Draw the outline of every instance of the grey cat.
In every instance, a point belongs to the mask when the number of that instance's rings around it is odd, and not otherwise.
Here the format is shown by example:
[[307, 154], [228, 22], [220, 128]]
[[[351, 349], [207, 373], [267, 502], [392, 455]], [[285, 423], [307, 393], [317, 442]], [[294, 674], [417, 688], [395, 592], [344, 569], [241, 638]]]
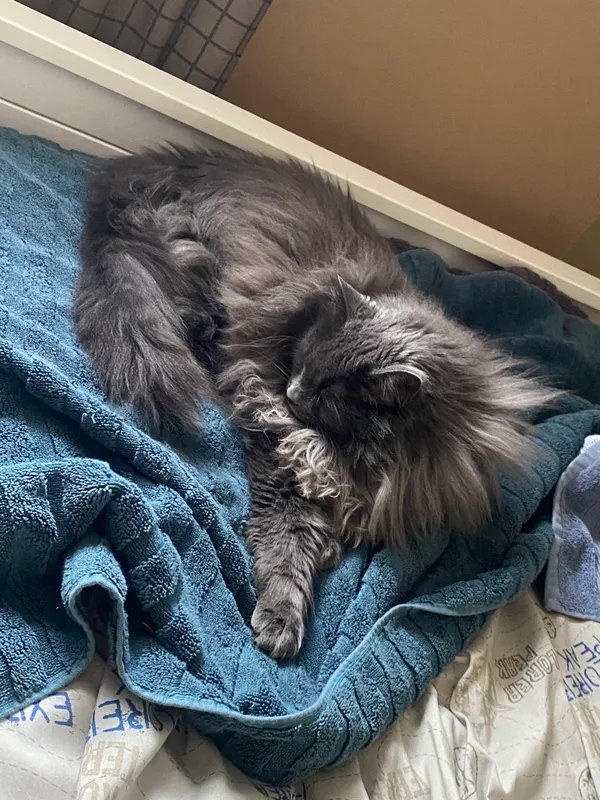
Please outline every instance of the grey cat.
[[492, 513], [501, 472], [521, 469], [532, 452], [525, 419], [557, 395], [488, 343], [446, 316], [438, 304], [422, 295], [406, 278], [386, 241], [380, 237], [350, 195], [311, 168], [258, 156], [168, 148], [106, 162], [92, 183], [82, 247], [82, 266], [73, 313], [80, 342], [87, 349], [112, 401], [129, 403], [159, 420], [191, 429], [201, 424], [199, 400], [223, 402], [245, 433], [253, 505], [246, 538], [254, 557], [258, 601], [252, 619], [256, 643], [275, 658], [295, 657], [301, 645], [316, 572], [337, 564], [345, 547], [366, 541], [402, 548], [408, 536], [430, 535], [444, 527], [461, 531], [474, 530]]

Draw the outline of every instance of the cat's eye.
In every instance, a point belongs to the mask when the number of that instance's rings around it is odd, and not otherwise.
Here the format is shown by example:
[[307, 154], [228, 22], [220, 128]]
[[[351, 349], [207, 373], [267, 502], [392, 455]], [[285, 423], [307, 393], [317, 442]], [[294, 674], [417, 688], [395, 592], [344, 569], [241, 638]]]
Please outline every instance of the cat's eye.
[[339, 389], [343, 389], [343, 384], [342, 379], [336, 378], [328, 378], [321, 381], [318, 387], [318, 393], [323, 393], [328, 391], [332, 391], [339, 393]]

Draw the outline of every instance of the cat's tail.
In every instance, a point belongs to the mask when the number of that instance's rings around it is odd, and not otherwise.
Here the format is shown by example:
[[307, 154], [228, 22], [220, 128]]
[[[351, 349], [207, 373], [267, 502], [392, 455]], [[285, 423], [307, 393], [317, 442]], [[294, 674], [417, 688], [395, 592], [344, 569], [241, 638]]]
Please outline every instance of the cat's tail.
[[84, 235], [82, 250], [82, 268], [75, 298], [73, 315], [78, 339], [89, 355], [111, 402], [128, 403], [149, 416], [154, 423], [179, 423], [188, 429], [197, 427], [201, 421], [198, 399], [214, 399], [214, 386], [208, 371], [194, 356], [186, 340], [186, 325], [168, 292], [168, 287], [161, 284], [161, 276], [173, 275], [175, 266], [171, 261], [172, 255], [160, 241], [140, 240], [107, 233], [93, 237]]

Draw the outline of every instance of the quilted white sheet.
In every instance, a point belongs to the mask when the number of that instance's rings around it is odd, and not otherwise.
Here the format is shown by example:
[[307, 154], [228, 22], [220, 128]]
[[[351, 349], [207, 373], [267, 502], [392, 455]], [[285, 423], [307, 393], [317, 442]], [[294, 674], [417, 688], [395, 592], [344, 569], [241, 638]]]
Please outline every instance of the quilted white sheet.
[[171, 713], [150, 707], [127, 691], [98, 657], [85, 674], [64, 690], [0, 723], [0, 797], [5, 800], [234, 800], [269, 798], [273, 800], [480, 800], [598, 800], [600, 783], [600, 625], [544, 613], [530, 591], [496, 614], [472, 646], [448, 668], [399, 722], [354, 760], [306, 780], [303, 784], [276, 788], [254, 783], [225, 761], [209, 742], [177, 722]]

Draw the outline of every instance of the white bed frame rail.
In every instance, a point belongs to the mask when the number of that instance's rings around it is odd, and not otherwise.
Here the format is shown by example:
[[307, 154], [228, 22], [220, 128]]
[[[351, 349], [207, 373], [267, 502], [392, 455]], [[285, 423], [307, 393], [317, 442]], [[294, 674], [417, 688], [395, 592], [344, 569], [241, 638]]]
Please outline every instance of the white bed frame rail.
[[574, 299], [591, 308], [600, 311], [600, 280], [563, 262], [469, 218], [132, 57], [11, 0], [0, 0], [0, 124], [49, 138], [64, 146], [103, 156], [131, 152], [148, 145], [166, 141], [182, 143], [217, 141], [279, 157], [292, 156], [348, 183], [356, 199], [371, 213], [382, 232], [432, 247], [451, 264], [477, 269], [483, 259], [501, 266], [519, 265], [529, 267], [555, 284]]

